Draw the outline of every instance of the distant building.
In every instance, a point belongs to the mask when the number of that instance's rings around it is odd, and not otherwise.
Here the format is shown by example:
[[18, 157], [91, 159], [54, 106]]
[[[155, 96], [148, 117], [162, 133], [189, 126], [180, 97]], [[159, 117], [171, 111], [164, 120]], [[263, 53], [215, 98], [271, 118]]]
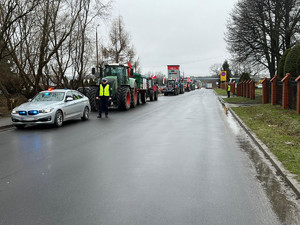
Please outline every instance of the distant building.
[[212, 88], [218, 88], [220, 80], [220, 78], [213, 77], [209, 76], [211, 77], [193, 77], [192, 79], [197, 81], [201, 83], [202, 87], [207, 87], [207, 84], [211, 84], [212, 86]]

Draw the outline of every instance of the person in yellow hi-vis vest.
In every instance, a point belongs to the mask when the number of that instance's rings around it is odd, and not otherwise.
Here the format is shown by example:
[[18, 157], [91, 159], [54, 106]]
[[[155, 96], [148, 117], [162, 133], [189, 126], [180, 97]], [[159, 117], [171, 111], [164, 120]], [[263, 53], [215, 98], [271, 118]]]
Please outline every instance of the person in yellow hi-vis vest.
[[228, 98], [230, 98], [230, 93], [231, 87], [228, 83], [227, 90]]
[[100, 83], [97, 94], [99, 95], [95, 98], [98, 100], [99, 100], [99, 114], [97, 118], [102, 118], [102, 113], [104, 110], [105, 114], [105, 117], [108, 118], [108, 110], [109, 100], [111, 100], [111, 92], [110, 85], [106, 82], [109, 81], [105, 78], [102, 78], [102, 83]]

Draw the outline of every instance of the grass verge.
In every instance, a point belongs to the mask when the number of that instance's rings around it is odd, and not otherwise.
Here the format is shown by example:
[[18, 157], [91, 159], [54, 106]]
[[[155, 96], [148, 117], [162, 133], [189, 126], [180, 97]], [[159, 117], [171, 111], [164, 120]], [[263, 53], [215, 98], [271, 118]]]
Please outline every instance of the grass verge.
[[257, 137], [265, 143], [268, 147], [277, 157], [282, 163], [285, 167], [289, 171], [296, 175], [296, 179], [300, 182], [300, 116], [293, 110], [282, 109], [280, 106], [274, 106], [270, 104], [260, 105], [245, 107], [237, 107], [231, 108], [246, 124], [257, 136]]
[[[234, 96], [231, 92], [231, 96], [230, 98], [224, 97], [223, 100], [228, 103], [235, 104], [261, 104], [262, 102], [262, 89], [256, 89], [255, 92], [255, 99], [253, 100], [249, 99], [251, 98], [239, 97], [241, 96], [237, 97], [235, 94]], [[227, 96], [227, 91], [226, 91], [223, 89], [215, 89], [215, 92], [219, 95], [223, 96]]]

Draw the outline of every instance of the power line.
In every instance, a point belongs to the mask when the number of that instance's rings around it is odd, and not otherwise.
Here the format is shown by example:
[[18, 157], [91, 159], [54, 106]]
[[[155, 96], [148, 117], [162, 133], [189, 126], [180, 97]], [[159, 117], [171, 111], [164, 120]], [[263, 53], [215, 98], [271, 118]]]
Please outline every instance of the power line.
[[[179, 65], [183, 65], [197, 63], [210, 60], [214, 59], [223, 58], [227, 56], [222, 55], [224, 56], [220, 56], [211, 58], [207, 58], [198, 60], [185, 62], [177, 63]], [[171, 64], [165, 64], [163, 65], [147, 66], [143, 66], [146, 67], [163, 67]]]

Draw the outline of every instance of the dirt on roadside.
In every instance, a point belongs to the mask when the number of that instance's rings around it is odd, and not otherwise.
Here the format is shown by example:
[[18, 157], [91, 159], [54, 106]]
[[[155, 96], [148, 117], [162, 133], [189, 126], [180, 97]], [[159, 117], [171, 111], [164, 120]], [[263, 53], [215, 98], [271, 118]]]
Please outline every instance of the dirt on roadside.
[[[11, 108], [10, 110], [7, 103], [7, 99], [3, 96], [5, 95], [0, 95], [0, 117], [3, 116], [8, 116], [11, 112]], [[13, 95], [10, 102], [10, 107], [13, 108], [27, 101], [27, 100], [24, 96], [20, 95]]]

